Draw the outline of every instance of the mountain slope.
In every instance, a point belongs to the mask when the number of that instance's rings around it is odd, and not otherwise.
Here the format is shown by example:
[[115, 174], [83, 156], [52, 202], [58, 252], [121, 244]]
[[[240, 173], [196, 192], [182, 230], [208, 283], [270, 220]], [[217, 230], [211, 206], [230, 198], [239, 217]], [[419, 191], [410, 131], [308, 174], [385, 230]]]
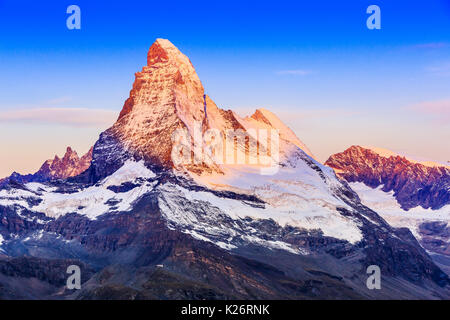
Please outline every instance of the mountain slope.
[[[450, 278], [437, 267], [408, 230], [393, 228], [373, 211], [362, 205], [356, 193], [336, 177], [332, 169], [318, 163], [299, 139], [274, 115], [261, 108], [250, 117], [242, 118], [231, 111], [219, 109], [207, 95], [189, 59], [167, 40], [159, 39], [149, 49], [147, 65], [138, 73], [129, 97], [116, 123], [100, 135], [94, 147], [90, 169], [70, 179], [37, 183], [16, 183], [0, 189], [0, 249], [7, 258], [26, 256], [48, 259], [78, 259], [96, 271], [79, 292], [60, 294], [61, 298], [224, 298], [258, 299], [265, 298], [449, 298]], [[367, 266], [377, 264], [383, 272], [383, 291], [370, 291], [365, 284]], [[216, 142], [225, 148], [213, 147], [211, 136]]]
[[[221, 165], [227, 156], [237, 150], [249, 155], [249, 147], [241, 143], [231, 146], [216, 158], [207, 150], [209, 146], [204, 135], [207, 130], [218, 133], [217, 139], [225, 141], [232, 130], [249, 133], [249, 129], [274, 128], [280, 130], [280, 151], [287, 151], [287, 144], [302, 147], [307, 154], [312, 155], [298, 138], [271, 113], [261, 109], [249, 118], [243, 119], [230, 110], [222, 110], [205, 94], [204, 89], [189, 59], [167, 40], [158, 39], [150, 48], [147, 59], [147, 66], [137, 73], [133, 87], [116, 123], [102, 134], [94, 147], [93, 156], [93, 164], [90, 174], [90, 181], [96, 181], [116, 171], [130, 156], [137, 160], [142, 159], [159, 167], [170, 168], [177, 166], [193, 172], [222, 172]], [[176, 136], [179, 131], [186, 131], [186, 144], [191, 150], [182, 156], [192, 160], [180, 165], [173, 161], [172, 153]], [[251, 138], [261, 148], [265, 143], [252, 133]], [[190, 151], [194, 151], [198, 148], [204, 152], [200, 155], [191, 155]]]
[[384, 156], [372, 150], [357, 146], [352, 146], [343, 152], [331, 156], [325, 163], [327, 165], [335, 169], [337, 174], [349, 182], [361, 182], [373, 188], [383, 185], [382, 190], [386, 192], [394, 191], [395, 197], [403, 209], [407, 210], [419, 206], [424, 208], [439, 209], [450, 203], [450, 169], [444, 166], [439, 167], [433, 166], [429, 166], [411, 161], [402, 156], [394, 155]]

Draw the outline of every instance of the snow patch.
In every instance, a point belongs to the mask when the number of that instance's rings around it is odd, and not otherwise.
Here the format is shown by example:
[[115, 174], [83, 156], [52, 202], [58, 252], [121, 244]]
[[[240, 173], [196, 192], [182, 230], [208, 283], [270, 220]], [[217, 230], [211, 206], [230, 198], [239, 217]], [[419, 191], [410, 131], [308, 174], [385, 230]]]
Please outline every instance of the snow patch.
[[[57, 218], [69, 213], [75, 213], [86, 216], [90, 219], [95, 219], [99, 216], [108, 212], [118, 212], [131, 210], [134, 202], [146, 193], [152, 190], [155, 183], [146, 181], [156, 176], [150, 169], [146, 168], [143, 161], [137, 162], [129, 160], [119, 169], [113, 174], [97, 184], [73, 193], [63, 193], [55, 192], [56, 188], [51, 187], [38, 183], [30, 183], [26, 184], [27, 190], [14, 189], [0, 191], [0, 205], [19, 205], [35, 212], [43, 212], [47, 217]], [[136, 182], [138, 186], [126, 192], [120, 193], [116, 193], [107, 188], [111, 186], [118, 186], [125, 182]], [[26, 199], [38, 200], [42, 201], [37, 205], [30, 205]]]
[[420, 206], [418, 206], [407, 211], [402, 209], [400, 205], [394, 196], [394, 191], [386, 192], [382, 191], [383, 185], [373, 189], [361, 182], [353, 182], [349, 184], [354, 191], [358, 194], [363, 204], [377, 212], [381, 216], [390, 224], [395, 227], [404, 227], [409, 228], [416, 238], [421, 238], [418, 229], [419, 225], [424, 222], [437, 221], [441, 221], [450, 222], [450, 204], [438, 210], [426, 209]]
[[[167, 195], [179, 193], [182, 198], [195, 203], [196, 201], [208, 203], [210, 207], [219, 210], [227, 215], [234, 220], [238, 220], [249, 218], [256, 220], [273, 220], [282, 227], [291, 226], [309, 230], [321, 230], [325, 236], [346, 240], [352, 243], [356, 243], [362, 239], [362, 234], [359, 228], [359, 222], [351, 218], [342, 216], [336, 209], [336, 205], [319, 198], [314, 201], [304, 198], [300, 195], [294, 193], [290, 194], [283, 190], [277, 190], [275, 185], [264, 190], [267, 193], [263, 200], [270, 200], [264, 207], [254, 206], [247, 204], [241, 200], [219, 197], [210, 192], [202, 191], [193, 191], [174, 185], [165, 185]], [[194, 230], [201, 227], [197, 218], [194, 214], [178, 209], [174, 200], [167, 196], [160, 204], [167, 219], [177, 225], [186, 226]], [[290, 189], [295, 191], [295, 186], [290, 186]], [[259, 197], [263, 192], [257, 193]]]

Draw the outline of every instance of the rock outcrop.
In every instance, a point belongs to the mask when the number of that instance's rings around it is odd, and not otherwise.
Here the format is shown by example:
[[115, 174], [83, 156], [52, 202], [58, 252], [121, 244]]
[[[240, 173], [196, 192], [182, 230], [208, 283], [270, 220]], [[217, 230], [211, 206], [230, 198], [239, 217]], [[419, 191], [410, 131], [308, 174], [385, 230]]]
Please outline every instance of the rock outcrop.
[[15, 183], [42, 182], [58, 179], [65, 179], [79, 175], [88, 169], [91, 165], [93, 148], [91, 148], [86, 154], [81, 157], [70, 147], [67, 147], [65, 155], [61, 158], [57, 155], [52, 159], [45, 161], [37, 172], [33, 174], [23, 175], [15, 172], [10, 176], [0, 180], [0, 187], [12, 182]]
[[336, 171], [337, 175], [349, 182], [362, 182], [368, 186], [375, 188], [382, 185], [382, 190], [386, 192], [394, 191], [394, 195], [397, 200], [403, 209], [407, 210], [419, 206], [424, 208], [439, 209], [450, 203], [450, 168], [443, 166], [429, 166], [411, 161], [405, 157], [398, 155], [384, 156], [370, 149], [358, 146], [352, 146], [343, 152], [332, 155], [325, 163]]

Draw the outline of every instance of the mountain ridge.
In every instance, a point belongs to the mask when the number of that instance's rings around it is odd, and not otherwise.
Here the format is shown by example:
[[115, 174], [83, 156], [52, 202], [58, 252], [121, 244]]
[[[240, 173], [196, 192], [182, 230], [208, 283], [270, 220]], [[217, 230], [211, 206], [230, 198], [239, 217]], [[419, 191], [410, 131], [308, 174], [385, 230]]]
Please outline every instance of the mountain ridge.
[[14, 172], [9, 176], [0, 180], [0, 186], [7, 184], [13, 181], [21, 183], [34, 182], [42, 182], [57, 179], [65, 179], [79, 175], [89, 168], [92, 158], [93, 147], [91, 147], [87, 153], [79, 157], [76, 151], [74, 151], [70, 146], [66, 148], [65, 155], [61, 158], [56, 154], [53, 159], [49, 159], [44, 162], [39, 169], [39, 170], [32, 174], [28, 174], [24, 175], [16, 172]]
[[358, 146], [353, 146], [342, 152], [331, 156], [325, 163], [336, 171], [337, 175], [343, 178], [348, 182], [362, 182], [371, 187], [375, 188], [382, 185], [385, 192], [394, 191], [394, 196], [401, 205], [403, 209], [407, 210], [419, 206], [424, 208], [439, 209], [450, 203], [450, 169], [444, 166], [440, 167], [433, 167], [410, 161], [406, 157], [389, 155], [389, 157], [381, 155], [370, 149]]

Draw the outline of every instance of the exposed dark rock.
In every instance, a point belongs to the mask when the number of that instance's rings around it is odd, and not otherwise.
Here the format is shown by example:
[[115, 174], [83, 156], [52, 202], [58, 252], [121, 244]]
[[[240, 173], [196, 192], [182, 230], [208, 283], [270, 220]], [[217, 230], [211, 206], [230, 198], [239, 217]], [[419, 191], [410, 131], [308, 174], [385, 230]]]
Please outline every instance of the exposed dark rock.
[[383, 191], [387, 192], [394, 191], [394, 196], [401, 205], [403, 209], [407, 210], [421, 205], [424, 208], [439, 209], [450, 203], [450, 169], [443, 167], [431, 167], [418, 163], [414, 163], [401, 156], [396, 156], [384, 157], [369, 149], [357, 146], [353, 146], [343, 152], [331, 156], [325, 163], [325, 164], [337, 170], [337, 175], [349, 182], [361, 182], [373, 188], [383, 185]]

